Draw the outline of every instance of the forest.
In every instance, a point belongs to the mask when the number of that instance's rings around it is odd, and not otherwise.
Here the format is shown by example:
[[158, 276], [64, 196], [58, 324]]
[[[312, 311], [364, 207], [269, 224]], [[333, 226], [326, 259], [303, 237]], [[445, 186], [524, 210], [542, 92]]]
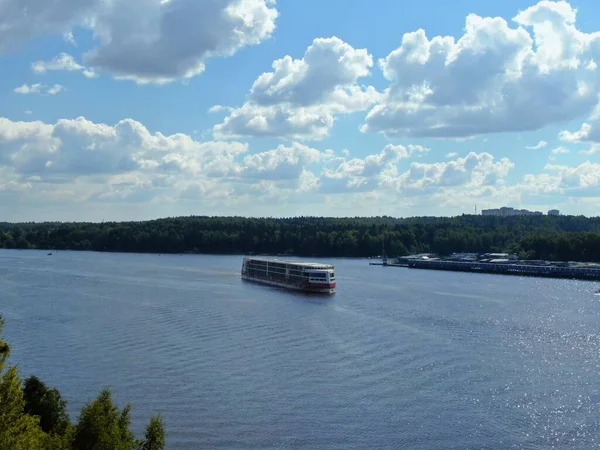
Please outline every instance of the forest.
[[382, 247], [389, 256], [401, 256], [412, 253], [429, 252], [445, 255], [455, 252], [514, 252], [524, 259], [568, 260], [600, 262], [600, 217], [568, 216], [514, 216], [508, 217], [473, 215], [464, 215], [453, 217], [413, 217], [409, 218], [377, 217], [348, 217], [344, 218], [324, 217], [262, 218], [197, 216], [166, 218], [146, 221], [90, 223], [86, 222], [0, 223], [0, 248], [18, 249], [81, 250], [150, 253], [264, 254], [321, 257], [370, 257], [382, 254]]
[[57, 389], [49, 387], [37, 377], [32, 375], [23, 382], [20, 377], [17, 366], [7, 366], [10, 350], [9, 344], [1, 339], [3, 320], [0, 316], [0, 449], [7, 450], [164, 450], [166, 443], [166, 436], [161, 415], [152, 415], [142, 438], [136, 438], [131, 429], [131, 407], [128, 403], [121, 409], [114, 403], [110, 389], [102, 389], [97, 397], [83, 406], [76, 424], [71, 421], [66, 407], [67, 402]]

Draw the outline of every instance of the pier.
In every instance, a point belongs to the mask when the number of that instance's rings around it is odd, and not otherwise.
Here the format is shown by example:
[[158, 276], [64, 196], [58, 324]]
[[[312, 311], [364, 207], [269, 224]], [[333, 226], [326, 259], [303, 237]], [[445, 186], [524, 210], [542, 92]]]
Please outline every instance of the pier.
[[580, 265], [576, 266], [568, 265], [564, 266], [554, 265], [540, 265], [528, 264], [524, 261], [518, 261], [514, 263], [499, 263], [479, 262], [477, 261], [471, 262], [436, 260], [413, 260], [408, 262], [407, 267], [413, 269], [421, 269], [453, 271], [495, 274], [540, 277], [574, 279], [600, 281], [600, 268], [589, 267]]
[[432, 254], [416, 254], [394, 258], [384, 258], [382, 262], [370, 262], [369, 265], [374, 265], [394, 267], [406, 267], [412, 269], [441, 270], [450, 271], [493, 274], [570, 279], [600, 281], [600, 264], [575, 262], [533, 261], [516, 259], [515, 255], [509, 255], [504, 253], [473, 254], [453, 254], [448, 257], [442, 257]]

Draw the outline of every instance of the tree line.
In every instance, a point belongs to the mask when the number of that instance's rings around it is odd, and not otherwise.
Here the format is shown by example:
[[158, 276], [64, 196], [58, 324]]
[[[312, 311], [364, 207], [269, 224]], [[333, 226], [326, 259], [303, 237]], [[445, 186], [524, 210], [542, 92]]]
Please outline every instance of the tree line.
[[[146, 428], [144, 438], [137, 439], [130, 428], [131, 421], [130, 417], [131, 407], [128, 403], [121, 409], [113, 402], [110, 389], [103, 389], [96, 398], [82, 407], [77, 423], [72, 423], [66, 409], [67, 403], [57, 389], [47, 387], [45, 383], [35, 376], [30, 377], [22, 383], [16, 366], [5, 367], [10, 351], [10, 346], [0, 338], [0, 450], [163, 450], [165, 446], [165, 433], [161, 415], [156, 415], [151, 418]], [[0, 316], [0, 336], [4, 322]]]
[[0, 223], [0, 248], [110, 251], [152, 253], [277, 254], [324, 257], [367, 257], [381, 255], [383, 246], [388, 255], [401, 256], [411, 253], [431, 252], [446, 255], [453, 252], [513, 252], [525, 259], [600, 261], [600, 217], [590, 218], [579, 216], [517, 216], [507, 217], [472, 215], [453, 217], [415, 217], [411, 218], [375, 217], [352, 217], [342, 218], [320, 217], [264, 218], [191, 216], [133, 222], [75, 223], [46, 222], [40, 223]]

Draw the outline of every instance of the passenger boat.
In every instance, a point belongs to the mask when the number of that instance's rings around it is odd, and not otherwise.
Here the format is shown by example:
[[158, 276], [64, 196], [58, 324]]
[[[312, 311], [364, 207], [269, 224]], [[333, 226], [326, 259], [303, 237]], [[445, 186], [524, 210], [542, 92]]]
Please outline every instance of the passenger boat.
[[279, 287], [307, 292], [318, 293], [332, 294], [336, 291], [335, 270], [334, 265], [313, 262], [293, 261], [267, 257], [244, 257], [241, 273], [242, 279]]

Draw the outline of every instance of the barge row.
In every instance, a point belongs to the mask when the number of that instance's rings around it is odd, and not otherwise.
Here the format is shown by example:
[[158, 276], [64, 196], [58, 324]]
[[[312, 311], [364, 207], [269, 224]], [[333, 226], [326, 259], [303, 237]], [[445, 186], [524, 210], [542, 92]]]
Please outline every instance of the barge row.
[[600, 281], [600, 268], [596, 268], [587, 266], [576, 266], [540, 265], [528, 264], [520, 262], [516, 263], [503, 263], [473, 262], [434, 260], [412, 260], [407, 263], [408, 268], [419, 269], [442, 270], [481, 273], [524, 276], [558, 278], [587, 280], [596, 281]]

